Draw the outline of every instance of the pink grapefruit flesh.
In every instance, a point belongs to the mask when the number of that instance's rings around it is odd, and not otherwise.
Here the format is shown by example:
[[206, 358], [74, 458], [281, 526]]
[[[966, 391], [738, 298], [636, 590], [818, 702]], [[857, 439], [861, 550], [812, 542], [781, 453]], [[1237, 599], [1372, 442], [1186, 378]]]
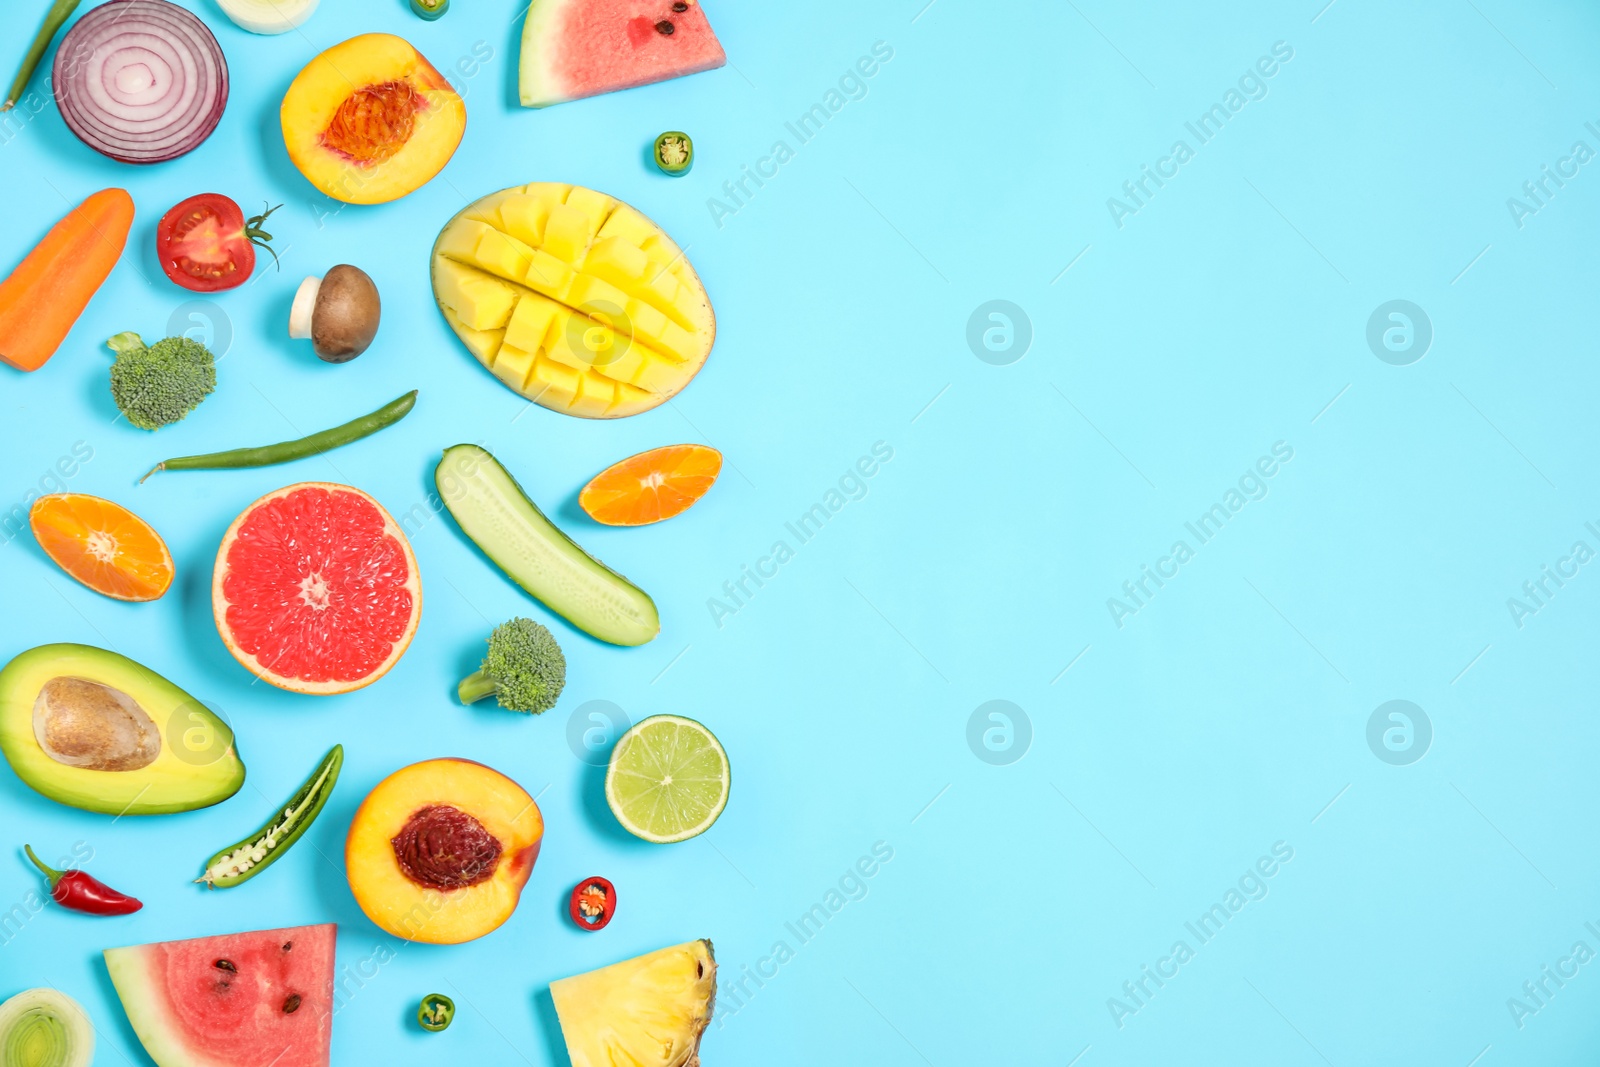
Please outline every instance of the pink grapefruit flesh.
[[420, 619], [422, 592], [415, 558], [402, 530], [376, 500], [352, 487], [328, 483], [300, 483], [273, 492], [251, 504], [230, 526], [219, 549], [213, 580], [213, 607], [218, 630], [230, 651], [246, 668], [277, 687], [321, 696], [352, 691], [374, 682], [394, 666], [409, 645]]

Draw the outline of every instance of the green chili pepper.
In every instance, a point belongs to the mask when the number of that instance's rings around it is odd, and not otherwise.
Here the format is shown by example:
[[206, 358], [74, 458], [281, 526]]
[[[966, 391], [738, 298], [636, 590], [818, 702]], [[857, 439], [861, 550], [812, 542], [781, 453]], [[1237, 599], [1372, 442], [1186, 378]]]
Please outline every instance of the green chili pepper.
[[410, 5], [414, 13], [425, 20], [432, 21], [441, 17], [449, 7], [449, 0], [410, 0]]
[[342, 766], [343, 754], [342, 745], [335, 745], [288, 802], [276, 810], [272, 819], [250, 836], [214, 854], [207, 862], [206, 870], [196, 882], [202, 882], [211, 888], [230, 888], [249, 880], [272, 863], [292, 846], [318, 816], [330, 797]]
[[662, 134], [656, 139], [653, 152], [653, 158], [658, 168], [664, 173], [670, 176], [681, 176], [687, 174], [692, 167], [694, 156], [693, 142], [687, 134], [677, 131], [669, 131]]
[[423, 997], [418, 1010], [418, 1020], [423, 1029], [432, 1032], [443, 1031], [449, 1026], [455, 1013], [455, 1006], [450, 997], [435, 993]]
[[31, 77], [56, 33], [79, 5], [80, 0], [56, 0], [48, 10], [44, 21], [25, 56], [17, 74], [0, 106], [0, 112], [9, 111], [22, 96]]
[[237, 449], [221, 452], [173, 458], [158, 464], [141, 479], [141, 483], [157, 472], [167, 470], [236, 469], [268, 466], [290, 462], [331, 451], [375, 433], [396, 423], [412, 410], [418, 393], [414, 390], [371, 413], [339, 426], [295, 440], [272, 445]]

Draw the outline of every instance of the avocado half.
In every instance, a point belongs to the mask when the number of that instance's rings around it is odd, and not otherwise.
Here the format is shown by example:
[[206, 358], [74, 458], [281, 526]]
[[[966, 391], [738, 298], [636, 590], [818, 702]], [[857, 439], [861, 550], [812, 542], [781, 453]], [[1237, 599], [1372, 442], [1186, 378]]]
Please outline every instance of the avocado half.
[[63, 643], [40, 646], [16, 656], [0, 673], [0, 751], [21, 781], [48, 798], [80, 809], [116, 815], [172, 813], [206, 807], [230, 798], [243, 786], [246, 770], [236, 751], [232, 729], [199, 701], [160, 675], [123, 655], [91, 646]]

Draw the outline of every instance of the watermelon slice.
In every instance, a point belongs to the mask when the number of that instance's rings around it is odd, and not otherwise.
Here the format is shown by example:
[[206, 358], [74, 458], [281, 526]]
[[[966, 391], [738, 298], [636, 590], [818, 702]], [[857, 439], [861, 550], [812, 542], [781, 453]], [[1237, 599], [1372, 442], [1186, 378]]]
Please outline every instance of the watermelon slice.
[[519, 75], [521, 104], [539, 107], [658, 82], [724, 66], [727, 57], [697, 0], [531, 0], [523, 30]]
[[110, 975], [133, 1028], [152, 1059], [161, 1067], [328, 1067], [333, 1006], [336, 925], [324, 924], [109, 949], [104, 953]]

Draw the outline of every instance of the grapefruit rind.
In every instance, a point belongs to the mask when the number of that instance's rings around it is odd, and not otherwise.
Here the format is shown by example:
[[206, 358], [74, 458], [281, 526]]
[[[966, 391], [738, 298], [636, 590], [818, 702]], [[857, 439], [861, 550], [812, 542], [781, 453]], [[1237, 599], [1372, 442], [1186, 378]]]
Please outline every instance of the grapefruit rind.
[[[231, 654], [251, 673], [281, 689], [307, 695], [337, 695], [358, 690], [372, 684], [388, 673], [406, 652], [418, 628], [422, 609], [422, 589], [415, 555], [403, 531], [390, 514], [375, 498], [351, 486], [324, 482], [302, 482], [283, 487], [259, 498], [244, 509], [224, 533], [218, 552], [213, 578], [212, 597], [214, 618], [218, 632]], [[239, 646], [227, 622], [227, 609], [231, 605], [223, 588], [230, 571], [227, 553], [243, 526], [255, 512], [273, 501], [303, 489], [322, 489], [332, 493], [346, 493], [358, 496], [374, 507], [384, 519], [384, 532], [395, 539], [405, 556], [409, 577], [407, 587], [413, 597], [413, 608], [407, 629], [393, 643], [390, 653], [378, 667], [360, 679], [319, 682], [284, 676], [269, 668], [256, 657]]]

